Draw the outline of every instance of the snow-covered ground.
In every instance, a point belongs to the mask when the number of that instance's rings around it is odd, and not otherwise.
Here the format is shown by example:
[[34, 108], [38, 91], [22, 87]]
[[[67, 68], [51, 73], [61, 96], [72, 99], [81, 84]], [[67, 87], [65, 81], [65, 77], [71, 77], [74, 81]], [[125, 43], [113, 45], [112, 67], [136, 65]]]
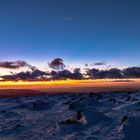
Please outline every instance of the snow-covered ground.
[[6, 98], [0, 99], [0, 140], [121, 140], [119, 139], [128, 140], [140, 140], [140, 92], [113, 92], [111, 93], [103, 93], [67, 94], [59, 94], [43, 96], [22, 97], [12, 98]]

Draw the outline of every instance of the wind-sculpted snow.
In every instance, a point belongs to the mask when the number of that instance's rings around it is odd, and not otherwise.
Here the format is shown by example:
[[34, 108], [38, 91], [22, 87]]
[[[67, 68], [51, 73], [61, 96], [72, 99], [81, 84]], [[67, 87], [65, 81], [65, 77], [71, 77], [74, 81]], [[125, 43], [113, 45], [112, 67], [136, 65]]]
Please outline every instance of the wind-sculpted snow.
[[140, 128], [140, 92], [114, 92], [110, 93], [106, 93], [72, 94], [60, 94], [44, 96], [24, 97], [10, 98], [6, 98], [0, 99], [0, 140], [118, 140], [122, 139], [127, 140], [140, 140], [140, 134], [139, 132]]

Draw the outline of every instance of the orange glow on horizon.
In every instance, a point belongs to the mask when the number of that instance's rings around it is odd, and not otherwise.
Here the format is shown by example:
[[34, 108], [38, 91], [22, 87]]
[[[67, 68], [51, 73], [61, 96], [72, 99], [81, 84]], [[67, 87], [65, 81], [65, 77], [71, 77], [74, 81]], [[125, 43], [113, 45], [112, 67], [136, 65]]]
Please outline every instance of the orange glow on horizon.
[[129, 81], [127, 82], [131, 81], [135, 82], [136, 81], [140, 81], [140, 79], [135, 79], [136, 78], [132, 79], [102, 79], [86, 80], [68, 80], [70, 79], [66, 80], [59, 80], [43, 81], [0, 81], [0, 87], [3, 86], [25, 86], [40, 85], [66, 85], [73, 84], [88, 83], [97, 83], [112, 82], [116, 82], [114, 81], [119, 82], [125, 82]]
[[[71, 80], [67, 79], [69, 80], [65, 80], [39, 81], [16, 81], [18, 82], [12, 81], [0, 81], [0, 87], [1, 93], [0, 91], [0, 96], [3, 97], [7, 96], [7, 97], [11, 96], [26, 95], [36, 95], [52, 93], [77, 93], [98, 92], [117, 91], [129, 91], [140, 90], [140, 79], [104, 79], [86, 80]], [[23, 91], [26, 90], [28, 91]]]

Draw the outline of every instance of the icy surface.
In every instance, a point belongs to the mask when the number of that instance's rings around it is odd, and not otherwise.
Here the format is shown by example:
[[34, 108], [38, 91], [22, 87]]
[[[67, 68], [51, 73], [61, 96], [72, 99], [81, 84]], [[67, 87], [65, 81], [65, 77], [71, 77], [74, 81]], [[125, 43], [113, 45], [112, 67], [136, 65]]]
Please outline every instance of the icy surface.
[[70, 94], [52, 95], [44, 96], [24, 97], [10, 98], [0, 99], [0, 140], [122, 140], [120, 139], [129, 140], [140, 140], [140, 92], [119, 92], [115, 93], [106, 93]]

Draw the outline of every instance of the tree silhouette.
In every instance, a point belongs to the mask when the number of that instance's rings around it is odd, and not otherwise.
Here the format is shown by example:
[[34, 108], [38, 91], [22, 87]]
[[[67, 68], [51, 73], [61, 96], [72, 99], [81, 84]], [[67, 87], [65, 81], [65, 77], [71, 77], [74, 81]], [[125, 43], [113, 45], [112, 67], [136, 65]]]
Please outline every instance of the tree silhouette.
[[56, 58], [48, 64], [50, 68], [51, 68], [58, 71], [61, 70], [63, 70], [65, 66], [65, 64], [64, 64], [62, 59], [60, 58]]

